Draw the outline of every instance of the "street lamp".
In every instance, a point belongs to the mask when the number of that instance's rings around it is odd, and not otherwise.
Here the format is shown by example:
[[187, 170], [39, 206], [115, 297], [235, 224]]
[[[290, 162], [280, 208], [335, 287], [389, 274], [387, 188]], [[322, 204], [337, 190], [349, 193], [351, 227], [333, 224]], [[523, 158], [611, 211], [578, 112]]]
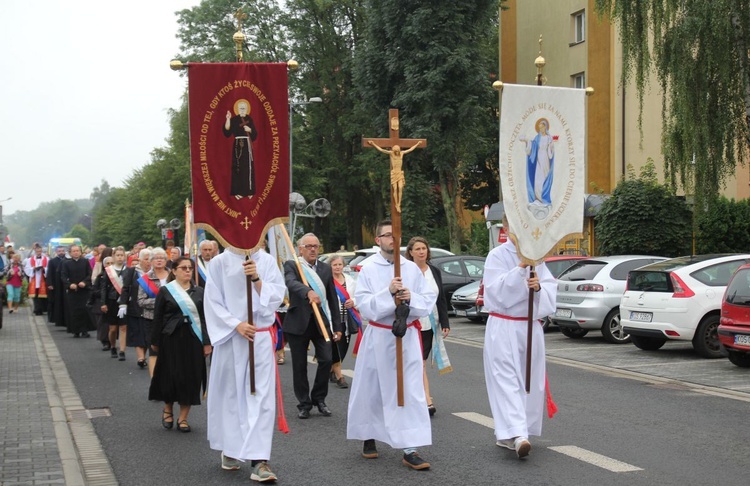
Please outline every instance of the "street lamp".
[[[320, 103], [323, 101], [321, 97], [313, 97], [305, 101], [296, 101], [290, 100], [289, 103], [289, 193], [293, 194], [293, 166], [292, 162], [293, 146], [293, 114], [296, 106], [302, 106], [314, 103]], [[290, 207], [290, 212], [289, 231], [292, 232], [292, 223], [293, 213]]]
[[3, 222], [3, 214], [2, 203], [12, 200], [12, 197], [10, 197], [0, 201], [0, 224], [4, 223]]
[[167, 239], [173, 239], [176, 245], [178, 244], [177, 231], [175, 231], [181, 227], [181, 223], [179, 219], [174, 218], [168, 222], [163, 217], [157, 221], [156, 226], [161, 230], [162, 242], [163, 247], [165, 247]]

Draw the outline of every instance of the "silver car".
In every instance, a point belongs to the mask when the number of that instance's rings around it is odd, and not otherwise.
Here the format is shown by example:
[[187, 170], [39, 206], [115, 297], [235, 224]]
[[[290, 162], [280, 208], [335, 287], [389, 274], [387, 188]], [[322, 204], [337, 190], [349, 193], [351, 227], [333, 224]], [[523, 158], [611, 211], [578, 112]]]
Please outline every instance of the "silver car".
[[622, 344], [630, 342], [630, 335], [624, 332], [620, 322], [619, 305], [625, 289], [629, 271], [653, 263], [666, 259], [662, 257], [637, 255], [594, 257], [580, 261], [569, 268], [558, 277], [557, 307], [555, 314], [551, 318], [560, 328], [562, 333], [569, 338], [581, 338], [591, 330], [600, 330], [607, 341], [614, 344]]

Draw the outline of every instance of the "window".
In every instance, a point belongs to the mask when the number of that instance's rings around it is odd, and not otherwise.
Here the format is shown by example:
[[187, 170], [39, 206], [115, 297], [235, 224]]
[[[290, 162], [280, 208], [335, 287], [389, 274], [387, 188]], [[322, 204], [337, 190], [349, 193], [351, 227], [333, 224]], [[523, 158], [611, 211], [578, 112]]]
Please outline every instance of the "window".
[[465, 260], [464, 263], [468, 274], [470, 278], [480, 278], [483, 276], [484, 264], [485, 262], [482, 260]]
[[583, 10], [572, 14], [572, 37], [571, 44], [577, 44], [585, 41], [585, 10]]
[[585, 84], [585, 74], [586, 73], [582, 72], [581, 73], [575, 74], [571, 76], [571, 87], [581, 89], [585, 89], [586, 85]]
[[458, 276], [463, 276], [463, 272], [459, 261], [446, 261], [439, 264], [439, 269], [446, 274]]
[[723, 286], [727, 286], [731, 277], [738, 267], [746, 262], [743, 260], [735, 260], [710, 266], [698, 271], [691, 273], [690, 276], [709, 286], [714, 286], [718, 287]]

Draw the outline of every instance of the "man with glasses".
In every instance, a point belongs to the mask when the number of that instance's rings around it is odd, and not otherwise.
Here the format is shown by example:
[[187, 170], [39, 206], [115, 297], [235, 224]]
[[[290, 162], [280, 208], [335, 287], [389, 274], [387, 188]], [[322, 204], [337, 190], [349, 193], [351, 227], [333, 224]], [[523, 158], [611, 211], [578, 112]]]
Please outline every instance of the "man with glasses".
[[[418, 318], [429, 315], [437, 300], [437, 294], [431, 289], [418, 266], [405, 258], [400, 259], [400, 277], [394, 277], [394, 252], [399, 250], [395, 247], [391, 222], [386, 220], [379, 223], [376, 229], [376, 243], [381, 249], [360, 272], [355, 293], [355, 301], [362, 317], [370, 321], [363, 336], [356, 362], [348, 409], [347, 439], [364, 440], [362, 456], [367, 459], [378, 458], [375, 440], [384, 442], [394, 448], [403, 449], [403, 464], [415, 470], [428, 469], [431, 465], [418, 455], [417, 447], [431, 445], [431, 426], [423, 382], [423, 359]], [[391, 331], [396, 315], [396, 298], [408, 305], [407, 329], [403, 339], [403, 364], [404, 406], [397, 406], [396, 338]]]
[[[332, 414], [325, 402], [328, 392], [329, 377], [332, 365], [332, 347], [341, 339], [344, 330], [340, 315], [331, 266], [317, 260], [320, 244], [318, 238], [312, 233], [308, 233], [298, 240], [299, 260], [307, 279], [307, 286], [303, 283], [296, 264], [291, 260], [284, 263], [285, 280], [289, 295], [290, 303], [283, 325], [285, 336], [290, 348], [292, 360], [294, 393], [298, 401], [298, 418], [305, 419], [310, 418], [310, 411], [314, 405], [324, 417]], [[310, 390], [307, 374], [307, 350], [311, 340], [314, 346], [318, 366], [312, 390]], [[319, 305], [320, 314], [333, 342], [326, 342], [322, 334], [313, 309], [313, 305]]]

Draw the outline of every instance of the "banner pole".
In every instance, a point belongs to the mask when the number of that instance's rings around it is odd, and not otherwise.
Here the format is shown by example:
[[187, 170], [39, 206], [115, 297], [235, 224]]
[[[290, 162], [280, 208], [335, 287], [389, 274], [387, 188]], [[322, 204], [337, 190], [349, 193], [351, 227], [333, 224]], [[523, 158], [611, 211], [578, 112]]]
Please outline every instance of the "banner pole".
[[[254, 345], [254, 341], [248, 341], [249, 349], [249, 371], [250, 391], [251, 395], [255, 395], [256, 391], [255, 386], [255, 366]], [[248, 320], [247, 322], [253, 325], [253, 313], [252, 290], [253, 283], [250, 275], [246, 275], [246, 290], [247, 302]], [[250, 260], [250, 253], [249, 250], [246, 254], [246, 261]]]
[[[322, 318], [318, 304], [314, 303], [311, 303], [314, 314], [318, 323], [321, 334], [326, 342], [330, 342], [330, 338]], [[303, 271], [296, 253], [293, 253], [294, 260], [303, 285], [309, 286], [308, 282]], [[295, 248], [284, 225], [278, 225], [282, 232], [289, 248]]]

